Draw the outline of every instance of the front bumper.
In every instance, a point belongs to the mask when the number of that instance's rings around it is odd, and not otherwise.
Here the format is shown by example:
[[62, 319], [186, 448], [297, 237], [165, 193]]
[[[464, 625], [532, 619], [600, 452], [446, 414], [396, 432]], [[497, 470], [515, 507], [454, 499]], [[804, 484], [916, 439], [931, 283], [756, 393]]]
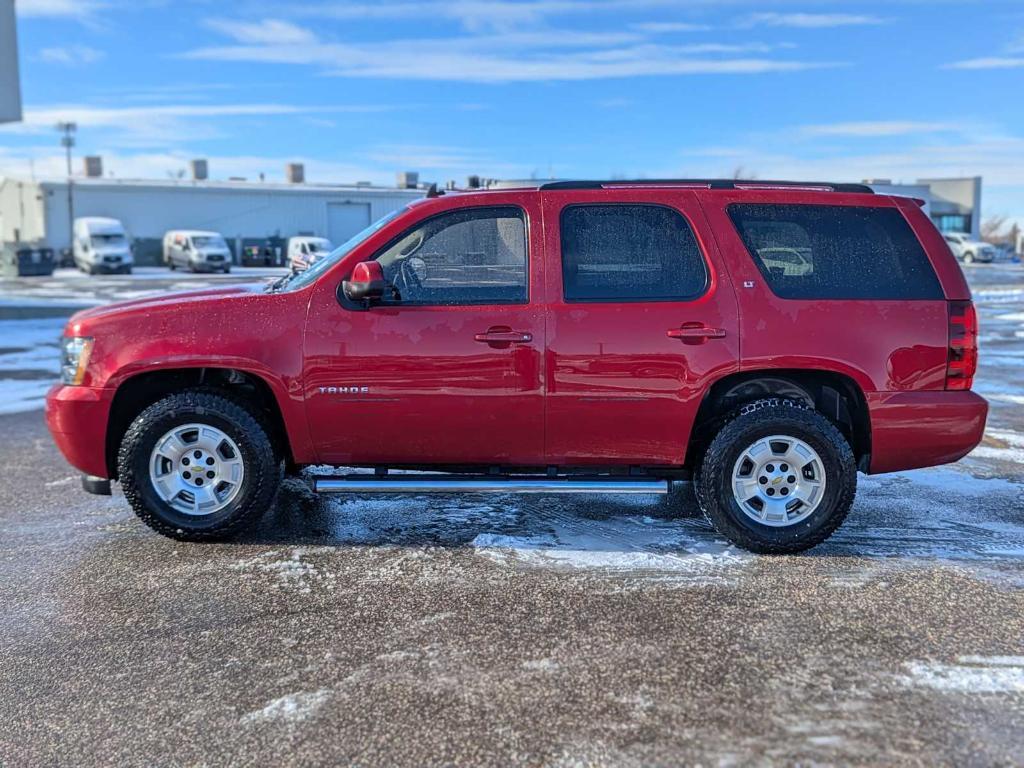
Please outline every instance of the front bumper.
[[112, 472], [107, 464], [106, 447], [107, 428], [114, 391], [107, 389], [57, 384], [51, 388], [46, 397], [45, 412], [46, 423], [59, 450], [69, 463], [83, 473], [98, 478], [111, 478]]
[[194, 260], [190, 262], [191, 269], [197, 272], [212, 272], [229, 271], [231, 264], [229, 261], [221, 261], [213, 262], [203, 260], [201, 261]]
[[875, 474], [939, 465], [957, 461], [976, 447], [982, 439], [988, 411], [988, 402], [972, 391], [921, 391], [917, 392], [880, 392], [865, 394], [871, 421], [871, 458], [869, 472]]

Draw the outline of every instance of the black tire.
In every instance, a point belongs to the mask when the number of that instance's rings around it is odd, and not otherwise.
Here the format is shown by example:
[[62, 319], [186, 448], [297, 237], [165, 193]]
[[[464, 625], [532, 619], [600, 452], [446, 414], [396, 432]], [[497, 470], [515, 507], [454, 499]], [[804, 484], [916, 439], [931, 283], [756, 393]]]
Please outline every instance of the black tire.
[[[223, 539], [262, 516], [273, 504], [282, 476], [282, 463], [273, 448], [266, 429], [257, 416], [242, 403], [218, 393], [200, 390], [191, 390], [163, 398], [141, 412], [130, 425], [122, 440], [118, 456], [118, 474], [126, 498], [137, 515], [149, 526], [159, 533], [180, 540], [197, 541]], [[157, 441], [174, 427], [194, 422], [208, 424], [221, 430], [235, 442], [242, 456], [245, 471], [238, 496], [225, 508], [205, 516], [190, 516], [176, 510], [158, 495], [150, 478], [149, 467], [150, 456]]]
[[975, 256], [972, 252], [968, 252], [964, 254], [964, 260], [965, 264], [973, 264], [975, 260]]
[[[739, 547], [761, 554], [784, 554], [800, 552], [815, 546], [830, 536], [846, 517], [855, 497], [857, 468], [851, 447], [839, 429], [823, 415], [798, 402], [774, 398], [758, 400], [742, 408], [724, 425], [707, 450], [694, 480], [695, 490], [699, 506], [716, 530]], [[742, 452], [756, 440], [773, 435], [787, 435], [803, 441], [817, 452], [822, 462], [826, 482], [823, 496], [817, 508], [806, 519], [788, 526], [772, 526], [759, 523], [743, 512], [732, 491], [732, 471]]]

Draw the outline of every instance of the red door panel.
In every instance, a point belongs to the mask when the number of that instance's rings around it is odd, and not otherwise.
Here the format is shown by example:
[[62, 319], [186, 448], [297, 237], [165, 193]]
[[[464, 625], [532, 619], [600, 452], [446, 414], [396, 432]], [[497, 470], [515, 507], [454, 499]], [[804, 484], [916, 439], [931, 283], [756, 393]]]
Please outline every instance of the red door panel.
[[[543, 465], [543, 379], [545, 331], [542, 310], [535, 297], [543, 289], [539, 207], [534, 195], [494, 195], [494, 205], [514, 204], [526, 210], [530, 304], [478, 306], [375, 306], [363, 311], [343, 308], [334, 294], [340, 279], [322, 279], [309, 306], [305, 344], [305, 395], [311, 434], [321, 462], [340, 464], [496, 464]], [[406, 217], [402, 229], [414, 224]]]
[[[680, 465], [684, 460], [689, 434], [703, 394], [712, 381], [737, 369], [739, 353], [735, 296], [728, 275], [721, 269], [714, 243], [693, 193], [679, 189], [635, 194], [625, 189], [543, 193], [545, 236], [548, 257], [547, 447], [548, 463], [564, 465]], [[568, 204], [656, 204], [670, 207], [685, 216], [704, 255], [709, 275], [707, 292], [693, 301], [609, 301], [567, 302], [563, 297], [560, 215]]]

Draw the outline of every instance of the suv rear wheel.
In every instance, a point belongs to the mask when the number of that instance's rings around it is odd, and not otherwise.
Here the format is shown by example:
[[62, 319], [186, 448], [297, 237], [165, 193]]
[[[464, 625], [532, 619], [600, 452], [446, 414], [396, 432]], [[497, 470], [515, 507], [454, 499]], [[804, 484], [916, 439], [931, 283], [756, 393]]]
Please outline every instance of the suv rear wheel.
[[743, 407], [721, 430], [707, 450], [695, 483], [700, 508], [720, 533], [739, 546], [758, 553], [777, 554], [800, 552], [821, 543], [839, 526], [850, 509], [856, 490], [856, 465], [851, 447], [836, 426], [822, 415], [800, 403], [775, 398], [761, 400]]
[[189, 391], [164, 398], [142, 411], [126, 431], [118, 456], [119, 477], [126, 497], [135, 512], [148, 526], [165, 535], [184, 540], [205, 540], [224, 537], [265, 513], [272, 504], [281, 478], [281, 464], [259, 419], [242, 403], [208, 391]]

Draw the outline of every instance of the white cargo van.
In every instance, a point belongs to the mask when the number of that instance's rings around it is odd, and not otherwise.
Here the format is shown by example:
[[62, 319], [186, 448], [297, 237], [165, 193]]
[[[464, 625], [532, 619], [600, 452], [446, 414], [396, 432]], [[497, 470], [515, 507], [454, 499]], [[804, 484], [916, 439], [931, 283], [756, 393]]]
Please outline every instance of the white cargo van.
[[330, 240], [321, 237], [305, 236], [298, 236], [288, 239], [288, 264], [293, 272], [301, 272], [332, 251], [334, 247]]
[[210, 231], [188, 230], [174, 230], [166, 233], [164, 237], [164, 263], [173, 270], [180, 267], [193, 272], [206, 271], [215, 271], [230, 272], [232, 258], [229, 247], [220, 233]]
[[128, 235], [122, 223], [117, 219], [102, 217], [83, 217], [75, 219], [73, 227], [73, 257], [76, 267], [91, 274], [102, 273], [131, 273], [133, 264], [133, 255]]

